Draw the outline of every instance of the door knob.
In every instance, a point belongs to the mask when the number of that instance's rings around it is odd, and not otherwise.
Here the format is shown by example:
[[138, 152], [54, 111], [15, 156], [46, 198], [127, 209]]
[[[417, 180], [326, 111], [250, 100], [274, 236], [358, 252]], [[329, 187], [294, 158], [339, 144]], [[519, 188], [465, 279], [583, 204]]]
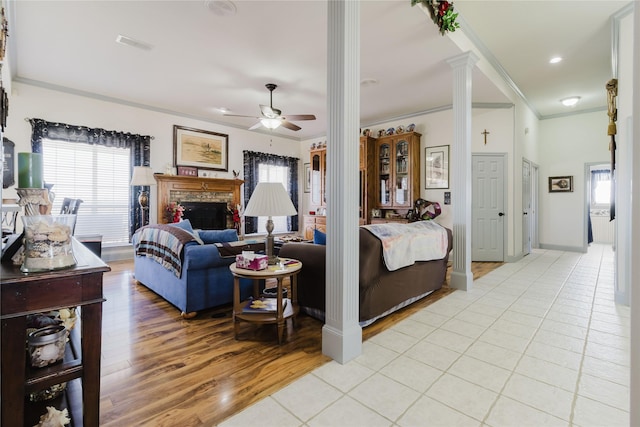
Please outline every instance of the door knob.
[[498, 215], [501, 217], [505, 215], [503, 212], [499, 212]]
[[528, 215], [528, 212], [523, 212], [523, 215]]

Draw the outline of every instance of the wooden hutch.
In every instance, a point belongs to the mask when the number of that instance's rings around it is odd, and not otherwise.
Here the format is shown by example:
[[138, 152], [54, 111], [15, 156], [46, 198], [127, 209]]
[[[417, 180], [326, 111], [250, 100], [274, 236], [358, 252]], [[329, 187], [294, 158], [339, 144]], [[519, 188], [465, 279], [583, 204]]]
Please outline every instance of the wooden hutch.
[[[360, 225], [364, 224], [397, 221], [406, 222], [405, 215], [420, 194], [420, 134], [415, 131], [376, 138], [365, 136], [359, 138], [360, 152], [359, 172], [360, 176], [359, 205], [359, 219]], [[314, 148], [310, 151], [311, 183], [310, 210], [326, 207], [326, 146]], [[307, 215], [303, 216], [303, 235], [305, 239], [313, 240], [313, 229], [326, 232], [326, 217], [322, 215]], [[380, 215], [372, 218], [372, 211]]]

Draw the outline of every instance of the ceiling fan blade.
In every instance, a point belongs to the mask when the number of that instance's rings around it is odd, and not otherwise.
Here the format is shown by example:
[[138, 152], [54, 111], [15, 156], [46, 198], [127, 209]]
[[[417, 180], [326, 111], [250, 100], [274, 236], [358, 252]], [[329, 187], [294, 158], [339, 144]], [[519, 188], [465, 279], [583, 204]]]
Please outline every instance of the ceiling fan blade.
[[283, 120], [281, 124], [281, 126], [294, 131], [297, 131], [301, 129], [302, 128], [292, 123], [285, 120]]
[[278, 118], [281, 114], [281, 110], [275, 109], [269, 106], [263, 105], [261, 103], [260, 108], [263, 115], [264, 116], [268, 118]]
[[249, 128], [247, 129], [250, 130], [254, 130], [263, 126], [261, 122], [262, 121], [259, 121], [253, 125]]
[[234, 117], [240, 117], [251, 118], [260, 119], [260, 117], [254, 116], [245, 115], [229, 114], [223, 114], [223, 116]]
[[305, 114], [301, 115], [288, 115], [284, 118], [287, 120], [293, 121], [310, 120], [314, 120], [316, 119], [315, 115], [309, 114]]

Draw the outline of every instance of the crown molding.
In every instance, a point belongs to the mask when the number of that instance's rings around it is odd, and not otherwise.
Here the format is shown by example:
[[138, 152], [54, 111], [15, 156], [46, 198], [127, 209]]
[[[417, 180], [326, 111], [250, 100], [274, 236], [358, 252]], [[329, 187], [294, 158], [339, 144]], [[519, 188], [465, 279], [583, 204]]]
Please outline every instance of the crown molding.
[[[11, 80], [15, 82], [74, 95], [111, 103], [142, 109], [154, 112], [190, 119], [201, 121], [221, 126], [248, 131], [246, 127], [219, 121], [213, 120], [207, 117], [183, 113], [173, 110], [148, 105], [90, 92], [44, 82], [37, 80], [29, 79], [18, 76]], [[278, 134], [276, 137], [300, 142], [304, 139]], [[270, 136], [275, 136], [270, 132], [259, 130], [255, 130], [254, 132]]]

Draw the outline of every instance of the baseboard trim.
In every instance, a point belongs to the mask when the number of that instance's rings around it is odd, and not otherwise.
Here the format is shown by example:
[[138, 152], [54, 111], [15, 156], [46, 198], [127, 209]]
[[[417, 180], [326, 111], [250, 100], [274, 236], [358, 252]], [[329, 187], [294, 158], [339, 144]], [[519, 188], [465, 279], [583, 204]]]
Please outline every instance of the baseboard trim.
[[101, 257], [103, 261], [108, 262], [116, 261], [133, 260], [133, 250], [132, 245], [126, 245], [124, 246], [102, 247], [102, 255]]
[[539, 247], [542, 249], [561, 251], [570, 252], [586, 253], [587, 251], [582, 247], [566, 246], [540, 243]]

